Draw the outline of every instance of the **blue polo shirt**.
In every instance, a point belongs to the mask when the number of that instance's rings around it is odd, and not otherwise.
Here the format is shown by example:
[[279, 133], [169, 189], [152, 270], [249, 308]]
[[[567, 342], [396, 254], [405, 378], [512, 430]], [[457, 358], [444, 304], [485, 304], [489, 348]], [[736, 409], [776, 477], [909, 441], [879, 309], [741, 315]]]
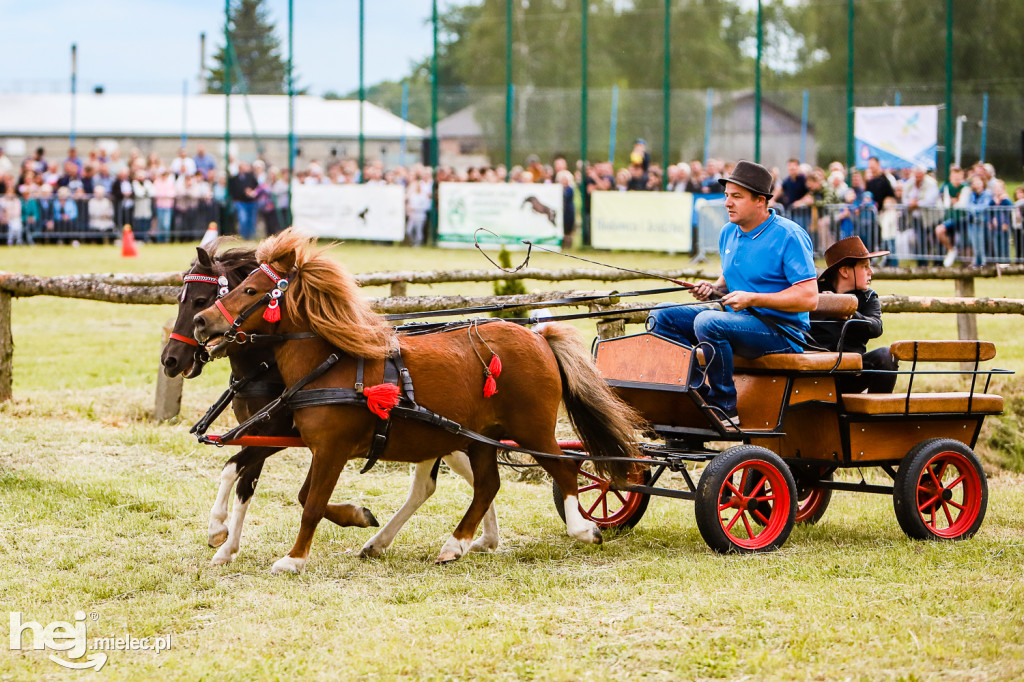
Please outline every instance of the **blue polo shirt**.
[[[807, 231], [793, 221], [778, 215], [774, 209], [770, 209], [769, 218], [752, 231], [744, 232], [735, 223], [728, 223], [721, 231], [719, 245], [724, 277], [729, 291], [745, 291], [759, 293], [775, 293], [802, 282], [816, 279], [811, 240]], [[809, 312], [796, 313], [756, 307], [757, 312], [777, 323], [801, 330], [809, 330]]]

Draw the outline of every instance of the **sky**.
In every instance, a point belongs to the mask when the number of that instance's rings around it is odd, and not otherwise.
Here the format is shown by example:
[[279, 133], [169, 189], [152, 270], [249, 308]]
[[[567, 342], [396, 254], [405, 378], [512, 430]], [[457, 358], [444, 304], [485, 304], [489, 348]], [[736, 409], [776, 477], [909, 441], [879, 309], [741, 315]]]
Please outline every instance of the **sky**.
[[[0, 53], [6, 67], [0, 75], [0, 92], [69, 92], [71, 76], [71, 44], [77, 44], [77, 92], [90, 92], [99, 84], [109, 93], [124, 94], [181, 94], [186, 80], [189, 93], [196, 93], [200, 59], [199, 34], [205, 31], [207, 64], [223, 42], [224, 2], [217, 0], [54, 0], [42, 2], [0, 0], [0, 16], [4, 17]], [[359, 83], [359, 0], [294, 0], [294, 61], [297, 84], [316, 96], [331, 90], [340, 94], [356, 90]], [[364, 79], [367, 86], [385, 80], [397, 80], [409, 72], [411, 63], [427, 57], [432, 51], [431, 0], [365, 0], [365, 38]], [[282, 55], [287, 57], [287, 0], [267, 0], [266, 5], [280, 37]], [[454, 3], [440, 0], [439, 11]]]

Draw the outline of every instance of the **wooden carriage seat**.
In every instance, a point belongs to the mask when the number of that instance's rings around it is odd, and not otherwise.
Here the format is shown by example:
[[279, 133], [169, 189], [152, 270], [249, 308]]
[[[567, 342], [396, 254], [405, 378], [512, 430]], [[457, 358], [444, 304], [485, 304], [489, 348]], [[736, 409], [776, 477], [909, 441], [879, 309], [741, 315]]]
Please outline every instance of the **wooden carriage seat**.
[[[960, 413], [976, 413], [997, 414], [1003, 411], [1004, 400], [1002, 396], [992, 394], [963, 392], [917, 393], [911, 392], [908, 401], [907, 393], [889, 394], [843, 394], [842, 398], [845, 409], [849, 413], [878, 415], [895, 414]], [[995, 346], [990, 342], [968, 341], [900, 341], [892, 344], [889, 351], [902, 362], [978, 362], [995, 358]]]
[[[773, 354], [754, 359], [746, 359], [734, 355], [734, 367], [739, 373], [744, 370], [793, 372], [793, 371], [816, 372], [827, 372], [835, 368], [839, 370], [858, 370], [862, 369], [861, 356], [857, 353], [844, 353], [837, 368], [840, 353], [812, 352], [799, 353]], [[811, 313], [812, 319], [844, 319], [856, 311], [858, 302], [856, 297], [850, 294], [839, 294], [824, 292], [819, 294], [816, 310]]]

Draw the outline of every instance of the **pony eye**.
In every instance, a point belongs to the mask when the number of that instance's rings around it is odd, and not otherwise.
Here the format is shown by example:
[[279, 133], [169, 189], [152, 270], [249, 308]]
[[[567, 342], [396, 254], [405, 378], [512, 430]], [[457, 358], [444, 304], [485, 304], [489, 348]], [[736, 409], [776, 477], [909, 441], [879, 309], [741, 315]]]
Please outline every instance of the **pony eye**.
[[256, 294], [257, 292], [255, 288], [251, 287], [246, 287], [245, 291], [246, 295], [252, 296]]
[[194, 305], [202, 307], [206, 307], [207, 303], [208, 303], [208, 299], [204, 297], [199, 297], [194, 300]]

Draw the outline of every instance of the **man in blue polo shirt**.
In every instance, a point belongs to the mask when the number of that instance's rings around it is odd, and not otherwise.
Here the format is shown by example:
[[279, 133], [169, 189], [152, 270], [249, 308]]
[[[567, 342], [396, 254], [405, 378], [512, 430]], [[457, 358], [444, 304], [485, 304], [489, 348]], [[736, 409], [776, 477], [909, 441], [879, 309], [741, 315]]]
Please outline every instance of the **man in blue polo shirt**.
[[689, 346], [704, 345], [709, 364], [707, 374], [708, 388], [700, 390], [727, 428], [740, 428], [737, 410], [737, 397], [733, 376], [733, 354], [750, 359], [776, 353], [802, 352], [802, 346], [797, 342], [810, 327], [808, 313], [816, 307], [818, 293], [811, 240], [807, 232], [796, 223], [780, 216], [768, 206], [773, 184], [771, 173], [760, 164], [740, 160], [731, 176], [722, 180], [726, 195], [725, 204], [730, 222], [723, 227], [719, 241], [723, 273], [714, 283], [703, 281], [697, 283], [690, 292], [701, 302], [714, 298], [723, 306], [722, 310], [690, 305], [667, 304], [654, 310], [648, 319], [649, 330]]

